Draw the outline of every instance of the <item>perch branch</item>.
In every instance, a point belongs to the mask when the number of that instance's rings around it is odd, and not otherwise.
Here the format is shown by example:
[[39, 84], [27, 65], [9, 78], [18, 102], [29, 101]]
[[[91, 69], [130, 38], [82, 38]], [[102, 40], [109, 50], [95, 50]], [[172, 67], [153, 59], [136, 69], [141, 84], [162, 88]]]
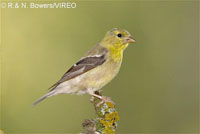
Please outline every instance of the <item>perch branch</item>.
[[[111, 102], [107, 102], [99, 103], [102, 101], [99, 98], [93, 97], [91, 98], [91, 102], [94, 106], [97, 117], [96, 119], [88, 119], [83, 122], [82, 125], [85, 131], [84, 134], [115, 134], [117, 126], [117, 121], [119, 121], [119, 118], [118, 113], [115, 108], [115, 104]], [[100, 95], [102, 94], [99, 92], [95, 92], [95, 94]], [[97, 104], [101, 103], [100, 104], [100, 105]]]

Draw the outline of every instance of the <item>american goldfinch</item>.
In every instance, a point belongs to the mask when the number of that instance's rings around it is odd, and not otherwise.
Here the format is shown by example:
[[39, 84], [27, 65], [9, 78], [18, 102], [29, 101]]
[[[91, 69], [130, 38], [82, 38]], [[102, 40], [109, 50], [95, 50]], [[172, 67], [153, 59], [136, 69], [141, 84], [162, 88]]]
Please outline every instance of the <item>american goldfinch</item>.
[[137, 42], [131, 36], [129, 32], [125, 30], [115, 28], [109, 31], [108, 31], [102, 41], [100, 42], [75, 64], [63, 75], [59, 81], [52, 86], [50, 87], [50, 91], [34, 103], [32, 104], [35, 105], [46, 98], [60, 94], [78, 94], [76, 95], [83, 94], [89, 94], [102, 100], [102, 101], [106, 101], [106, 97], [95, 94], [95, 91], [97, 91], [110, 82], [117, 74], [119, 72], [123, 57], [123, 52], [127, 46], [130, 44], [128, 43], [132, 43]]

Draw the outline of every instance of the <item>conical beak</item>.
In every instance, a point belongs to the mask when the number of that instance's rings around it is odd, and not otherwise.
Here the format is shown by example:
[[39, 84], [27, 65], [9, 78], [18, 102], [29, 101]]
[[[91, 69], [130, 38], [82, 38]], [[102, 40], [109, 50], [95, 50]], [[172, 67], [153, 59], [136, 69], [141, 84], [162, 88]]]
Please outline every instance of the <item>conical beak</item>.
[[135, 43], [137, 41], [131, 36], [125, 38], [126, 43]]

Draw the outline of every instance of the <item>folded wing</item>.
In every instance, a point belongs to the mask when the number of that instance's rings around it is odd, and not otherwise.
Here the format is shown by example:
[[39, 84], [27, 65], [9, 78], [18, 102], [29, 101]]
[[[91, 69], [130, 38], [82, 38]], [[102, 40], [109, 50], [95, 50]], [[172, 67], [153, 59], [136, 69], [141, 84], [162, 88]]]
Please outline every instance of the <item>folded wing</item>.
[[106, 61], [105, 56], [106, 56], [104, 53], [103, 55], [93, 56], [83, 58], [75, 64], [63, 75], [59, 81], [49, 88], [52, 88], [51, 91], [57, 87], [58, 85], [62, 83], [78, 76], [98, 66], [103, 64]]

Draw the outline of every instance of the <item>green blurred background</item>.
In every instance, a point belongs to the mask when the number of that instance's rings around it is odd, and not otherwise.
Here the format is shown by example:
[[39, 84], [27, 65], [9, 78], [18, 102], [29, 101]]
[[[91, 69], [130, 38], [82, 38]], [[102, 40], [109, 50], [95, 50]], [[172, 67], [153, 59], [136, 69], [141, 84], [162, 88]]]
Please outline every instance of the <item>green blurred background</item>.
[[[108, 2], [104, 1], [77, 1], [77, 8], [73, 9], [1, 9], [1, 108], [1, 123], [0, 127], [7, 133], [24, 133], [28, 134], [35, 133], [77, 133], [82, 131], [81, 124], [85, 118], [95, 118], [94, 109], [90, 102], [90, 95], [84, 95], [80, 96], [72, 95], [61, 95], [50, 98], [34, 107], [31, 106], [32, 103], [47, 92], [47, 88], [56, 82], [67, 70], [72, 65], [78, 60], [92, 47], [101, 40], [106, 32], [113, 28], [122, 28], [128, 30], [138, 42], [129, 46], [124, 55], [124, 59], [120, 73], [110, 84], [103, 88], [103, 94], [110, 97], [114, 100], [121, 119], [118, 124], [117, 133], [123, 134], [128, 133], [198, 133], [199, 129], [199, 61], [198, 53], [199, 49], [199, 1], [193, 1], [187, 2], [181, 1], [177, 2], [171, 1], [112, 1]], [[49, 3], [44, 1], [40, 3]]]

